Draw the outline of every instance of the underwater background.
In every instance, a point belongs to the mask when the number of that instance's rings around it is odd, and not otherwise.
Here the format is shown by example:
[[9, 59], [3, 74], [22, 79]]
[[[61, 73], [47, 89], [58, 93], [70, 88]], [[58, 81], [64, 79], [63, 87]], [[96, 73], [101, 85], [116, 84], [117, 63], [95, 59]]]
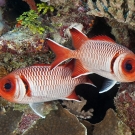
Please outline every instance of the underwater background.
[[[135, 0], [0, 0], [0, 74], [0, 78], [17, 69], [24, 67], [30, 66], [36, 63], [44, 63], [49, 64], [54, 60], [55, 56], [53, 52], [49, 48], [45, 40], [46, 38], [50, 38], [68, 48], [72, 48], [71, 37], [69, 30], [70, 28], [75, 27], [84, 32], [89, 38], [100, 35], [105, 35], [111, 38], [118, 43], [126, 47], [135, 52]], [[99, 94], [99, 90], [102, 86], [104, 78], [95, 74], [93, 74], [88, 76], [97, 87], [95, 88], [85, 84], [83, 84], [76, 86], [76, 92], [81, 98], [82, 102], [59, 100], [58, 101], [46, 102], [44, 107], [46, 118], [42, 119], [34, 113], [28, 105], [17, 104], [9, 102], [0, 97], [0, 135], [135, 135], [135, 82], [129, 83], [123, 83], [117, 84], [110, 90], [102, 94]]]

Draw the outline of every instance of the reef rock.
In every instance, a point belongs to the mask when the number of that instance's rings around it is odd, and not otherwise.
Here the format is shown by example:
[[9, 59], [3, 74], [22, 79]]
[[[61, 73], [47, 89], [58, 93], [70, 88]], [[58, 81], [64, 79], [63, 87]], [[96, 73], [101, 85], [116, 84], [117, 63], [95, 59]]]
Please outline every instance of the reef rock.
[[87, 14], [92, 15], [98, 16], [101, 17], [105, 17], [111, 19], [115, 19], [119, 22], [122, 22], [132, 26], [135, 27], [135, 16], [134, 18], [135, 9], [134, 0], [126, 0], [128, 1], [120, 0], [96, 0], [96, 2], [93, 2], [93, 0], [88, 0], [87, 4], [90, 9], [87, 13]]
[[111, 109], [109, 109], [106, 114], [105, 118], [100, 123], [96, 124], [95, 124], [94, 128], [93, 135], [131, 135], [131, 133], [130, 128], [125, 125], [118, 117], [117, 119], [116, 113]]
[[50, 114], [49, 113], [45, 119], [41, 119], [37, 121], [37, 123], [33, 126], [34, 127], [30, 129], [25, 133], [23, 134], [26, 135], [33, 135], [37, 134], [44, 135], [87, 135], [87, 131], [84, 125], [80, 123], [78, 119], [72, 114], [67, 110], [62, 108], [63, 107], [59, 106], [59, 109], [55, 111], [51, 111]]
[[120, 88], [114, 100], [117, 111], [118, 117], [133, 130], [133, 133], [135, 133], [135, 82], [131, 83], [122, 83], [120, 86]]

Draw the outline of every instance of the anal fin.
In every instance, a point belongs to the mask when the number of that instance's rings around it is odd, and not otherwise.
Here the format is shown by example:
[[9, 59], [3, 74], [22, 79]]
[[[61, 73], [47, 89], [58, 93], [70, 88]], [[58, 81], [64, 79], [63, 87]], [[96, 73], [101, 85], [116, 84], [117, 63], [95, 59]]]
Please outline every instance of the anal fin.
[[74, 90], [67, 98], [66, 96], [66, 99], [71, 100], [75, 100], [80, 101], [80, 99], [76, 94]]

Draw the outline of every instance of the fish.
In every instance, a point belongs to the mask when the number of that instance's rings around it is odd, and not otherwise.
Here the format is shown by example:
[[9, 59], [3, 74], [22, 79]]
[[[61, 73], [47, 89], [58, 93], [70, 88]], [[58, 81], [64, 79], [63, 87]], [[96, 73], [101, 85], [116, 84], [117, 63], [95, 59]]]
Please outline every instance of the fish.
[[67, 64], [66, 64], [59, 66], [54, 70], [50, 70], [50, 65], [48, 64], [40, 64], [27, 67], [18, 69], [10, 73], [6, 76], [0, 79], [0, 96], [9, 101], [12, 102], [24, 104], [29, 104], [31, 108], [35, 111], [35, 113], [44, 118], [44, 116], [40, 111], [39, 107], [42, 108], [43, 104], [43, 102], [46, 102], [60, 99], [65, 100], [74, 100], [79, 101], [79, 98], [74, 91], [76, 86], [80, 84], [88, 84], [92, 86], [94, 86], [90, 80], [85, 76], [84, 76], [77, 78], [72, 78], [71, 75], [73, 67], [73, 61], [72, 61]]
[[109, 90], [111, 88], [118, 82], [131, 82], [135, 81], [135, 55], [132, 51], [125, 47], [116, 43], [114, 40], [107, 36], [102, 35], [89, 38], [83, 33], [74, 27], [70, 29], [70, 33], [71, 33], [73, 47], [76, 48], [73, 50], [69, 49], [63, 46], [48, 38], [46, 38], [46, 42], [50, 48], [55, 54], [56, 55], [55, 59], [52, 63], [51, 66], [51, 70], [55, 69], [56, 67], [65, 61], [69, 59], [75, 59], [74, 68], [72, 74], [72, 78], [76, 78], [83, 75], [93, 74], [94, 73], [101, 76], [106, 78], [107, 80], [105, 83], [104, 88], [99, 92], [105, 92]]

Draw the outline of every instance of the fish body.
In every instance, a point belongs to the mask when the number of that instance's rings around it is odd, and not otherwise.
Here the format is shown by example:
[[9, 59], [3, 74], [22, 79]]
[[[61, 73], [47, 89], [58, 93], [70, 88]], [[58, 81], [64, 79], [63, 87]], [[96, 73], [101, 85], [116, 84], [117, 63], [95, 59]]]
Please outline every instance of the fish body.
[[59, 66], [54, 70], [50, 70], [50, 65], [40, 66], [32, 66], [16, 70], [4, 77], [5, 78], [0, 79], [0, 95], [4, 98], [12, 102], [28, 104], [30, 103], [34, 103], [50, 101], [59, 99], [76, 100], [78, 99], [77, 94], [76, 96], [74, 90], [77, 85], [83, 83], [89, 83], [89, 81], [86, 76], [81, 77], [77, 78], [71, 78], [72, 68], [72, 62], [65, 65]]
[[64, 61], [70, 59], [68, 58], [72, 58], [76, 59], [74, 68], [72, 73], [72, 77], [76, 77], [93, 73], [95, 73], [109, 79], [120, 82], [130, 82], [135, 81], [135, 57], [134, 53], [127, 48], [114, 42], [112, 39], [106, 36], [99, 36], [89, 39], [88, 37], [78, 30], [74, 28], [73, 27], [70, 31], [72, 36], [72, 40], [75, 50], [71, 50], [67, 48], [62, 46], [50, 39], [46, 39], [47, 42], [49, 46], [54, 52], [56, 54], [56, 58], [54, 62], [51, 65], [51, 69], [55, 68], [56, 67]]

